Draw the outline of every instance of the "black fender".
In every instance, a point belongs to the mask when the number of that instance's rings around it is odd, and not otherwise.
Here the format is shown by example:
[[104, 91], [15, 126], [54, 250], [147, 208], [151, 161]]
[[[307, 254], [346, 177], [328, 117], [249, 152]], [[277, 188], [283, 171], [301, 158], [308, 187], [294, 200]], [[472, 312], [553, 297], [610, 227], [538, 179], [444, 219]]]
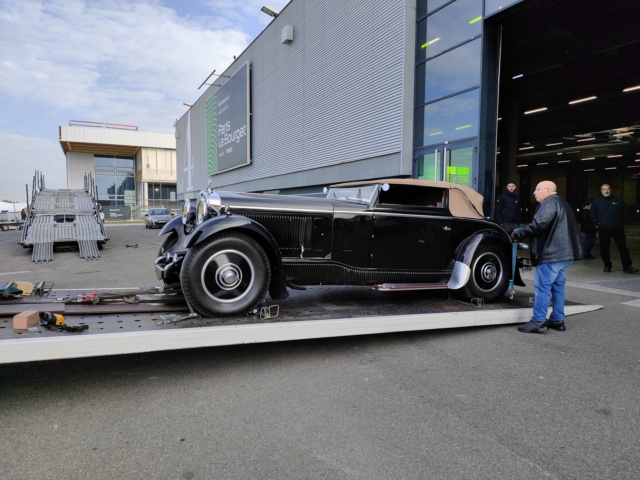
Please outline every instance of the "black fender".
[[[456, 251], [453, 263], [452, 274], [448, 283], [448, 288], [453, 290], [461, 288], [466, 284], [470, 276], [470, 266], [476, 252], [480, 245], [489, 242], [503, 246], [509, 260], [509, 265], [511, 268], [512, 248], [512, 244], [508, 235], [504, 232], [493, 230], [483, 230], [475, 233], [460, 243]], [[520, 286], [525, 286], [520, 275], [520, 271], [516, 267], [515, 272], [514, 284]]]
[[157, 236], [163, 236], [175, 231], [178, 236], [178, 240], [168, 251], [173, 252], [184, 251], [184, 246], [185, 241], [188, 236], [189, 232], [183, 222], [181, 216], [176, 216], [170, 220], [163, 226]]
[[271, 298], [276, 300], [288, 298], [287, 283], [284, 278], [282, 267], [282, 262], [277, 242], [270, 232], [263, 226], [259, 223], [247, 217], [236, 215], [220, 215], [207, 220], [195, 228], [186, 239], [184, 242], [185, 249], [189, 249], [205, 241], [212, 236], [224, 232], [237, 231], [249, 236], [256, 240], [265, 251], [269, 258], [272, 270], [272, 277], [269, 292]]

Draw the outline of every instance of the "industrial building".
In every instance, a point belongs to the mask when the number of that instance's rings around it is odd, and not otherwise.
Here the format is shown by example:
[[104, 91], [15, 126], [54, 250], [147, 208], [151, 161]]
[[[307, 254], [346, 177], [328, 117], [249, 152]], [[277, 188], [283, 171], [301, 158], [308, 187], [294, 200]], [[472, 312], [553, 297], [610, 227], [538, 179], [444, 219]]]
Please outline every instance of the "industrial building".
[[89, 172], [94, 179], [100, 204], [108, 211], [123, 213], [125, 219], [138, 218], [151, 206], [177, 206], [178, 202], [176, 187], [176, 147], [174, 134], [140, 132], [137, 126], [83, 121], [70, 121], [68, 126], [59, 126], [59, 140], [66, 157], [67, 177], [67, 188], [78, 189], [85, 187], [86, 176]]
[[640, 157], [636, 139], [640, 133], [640, 42], [635, 23], [640, 7], [637, 0], [599, 1], [567, 0], [358, 0], [339, 2], [324, 0], [292, 0], [279, 13], [267, 7], [262, 10], [273, 18], [268, 27], [225, 69], [216, 68], [198, 91], [199, 96], [176, 123], [177, 197], [188, 199], [207, 186], [238, 191], [316, 194], [330, 183], [370, 178], [405, 177], [448, 180], [471, 187], [485, 196], [485, 214], [491, 215], [493, 199], [508, 179], [517, 182], [523, 204], [533, 203], [532, 191], [538, 181], [549, 178], [558, 184], [560, 193], [576, 206], [599, 194], [599, 185], [606, 180], [628, 205], [639, 205]]

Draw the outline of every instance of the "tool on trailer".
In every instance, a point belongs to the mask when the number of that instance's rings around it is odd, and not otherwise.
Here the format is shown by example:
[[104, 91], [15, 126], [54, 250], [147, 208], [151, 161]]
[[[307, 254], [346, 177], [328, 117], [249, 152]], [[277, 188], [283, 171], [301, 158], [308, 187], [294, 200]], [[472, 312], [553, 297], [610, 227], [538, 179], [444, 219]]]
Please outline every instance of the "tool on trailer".
[[278, 317], [279, 313], [279, 305], [272, 305], [270, 306], [263, 306], [260, 310], [259, 314], [261, 320], [264, 320]]
[[31, 292], [31, 297], [48, 297], [53, 289], [54, 282], [41, 281], [37, 283]]
[[137, 290], [125, 290], [117, 292], [111, 292], [107, 291], [105, 292], [93, 291], [89, 293], [82, 293], [80, 300], [83, 303], [91, 303], [96, 304], [102, 301], [122, 301], [126, 303], [140, 303], [139, 294], [152, 294], [161, 293], [157, 287], [142, 287]]
[[0, 285], [0, 300], [4, 300], [17, 299], [21, 298], [23, 294], [23, 291], [17, 287], [15, 282], [8, 282]]
[[156, 325], [158, 326], [171, 324], [183, 321], [184, 320], [200, 318], [200, 315], [194, 312], [186, 314], [172, 314], [160, 315], [160, 320]]
[[39, 312], [39, 320], [41, 325], [46, 327], [51, 326], [59, 327], [65, 325], [65, 320], [63, 315], [50, 312]]
[[162, 315], [159, 317], [163, 320], [159, 322], [158, 321], [157, 326], [176, 323], [184, 320], [191, 319], [200, 318], [200, 316], [193, 308], [187, 299], [185, 297], [185, 301], [189, 309], [190, 313], [186, 314], [179, 315], [175, 314]]
[[59, 331], [64, 331], [72, 333], [78, 333], [83, 331], [88, 330], [89, 326], [87, 324], [83, 324], [75, 326], [66, 325], [64, 316], [60, 314], [56, 314], [51, 312], [40, 312], [39, 314], [40, 324], [49, 330], [56, 329]]
[[81, 295], [81, 302], [84, 303], [91, 303], [95, 304], [99, 302], [100, 300], [99, 296], [98, 295], [98, 291], [94, 291], [88, 294], [83, 292]]

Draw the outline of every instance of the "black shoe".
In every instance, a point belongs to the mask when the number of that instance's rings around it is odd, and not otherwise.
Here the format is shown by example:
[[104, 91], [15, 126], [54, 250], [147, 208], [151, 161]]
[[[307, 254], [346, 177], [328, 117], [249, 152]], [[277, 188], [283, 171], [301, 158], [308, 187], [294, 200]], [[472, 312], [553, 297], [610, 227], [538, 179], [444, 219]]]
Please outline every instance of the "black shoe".
[[609, 273], [611, 272], [611, 268], [609, 267], [605, 267], [603, 270], [603, 272]]
[[544, 326], [557, 331], [566, 331], [566, 327], [564, 321], [560, 321], [558, 322], [547, 320], [544, 324]]
[[626, 268], [622, 271], [625, 273], [638, 273], [639, 271], [639, 269], [631, 266]]
[[593, 255], [589, 254], [588, 255], [584, 255], [584, 259], [595, 259], [595, 257]]
[[545, 325], [546, 322], [534, 322], [530, 321], [518, 327], [518, 331], [526, 333], [543, 333], [547, 331], [547, 327]]

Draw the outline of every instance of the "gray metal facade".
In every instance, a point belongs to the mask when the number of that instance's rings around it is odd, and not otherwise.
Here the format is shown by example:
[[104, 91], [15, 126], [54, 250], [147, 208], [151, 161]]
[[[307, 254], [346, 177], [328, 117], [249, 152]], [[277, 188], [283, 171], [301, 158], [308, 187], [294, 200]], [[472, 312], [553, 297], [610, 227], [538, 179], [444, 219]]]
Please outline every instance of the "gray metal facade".
[[[213, 76], [208, 83], [213, 83], [176, 124], [177, 150], [178, 196], [188, 197], [205, 187], [210, 179], [213, 186], [229, 190], [298, 192], [317, 191], [328, 183], [358, 179], [412, 174], [412, 152], [415, 13], [415, 0], [358, 0], [341, 2], [313, 0], [293, 0], [222, 75], [231, 76], [247, 61], [251, 67], [251, 140], [252, 164], [208, 177], [206, 173], [205, 102], [228, 78]], [[285, 25], [293, 25], [293, 42], [282, 44], [281, 33]]]

